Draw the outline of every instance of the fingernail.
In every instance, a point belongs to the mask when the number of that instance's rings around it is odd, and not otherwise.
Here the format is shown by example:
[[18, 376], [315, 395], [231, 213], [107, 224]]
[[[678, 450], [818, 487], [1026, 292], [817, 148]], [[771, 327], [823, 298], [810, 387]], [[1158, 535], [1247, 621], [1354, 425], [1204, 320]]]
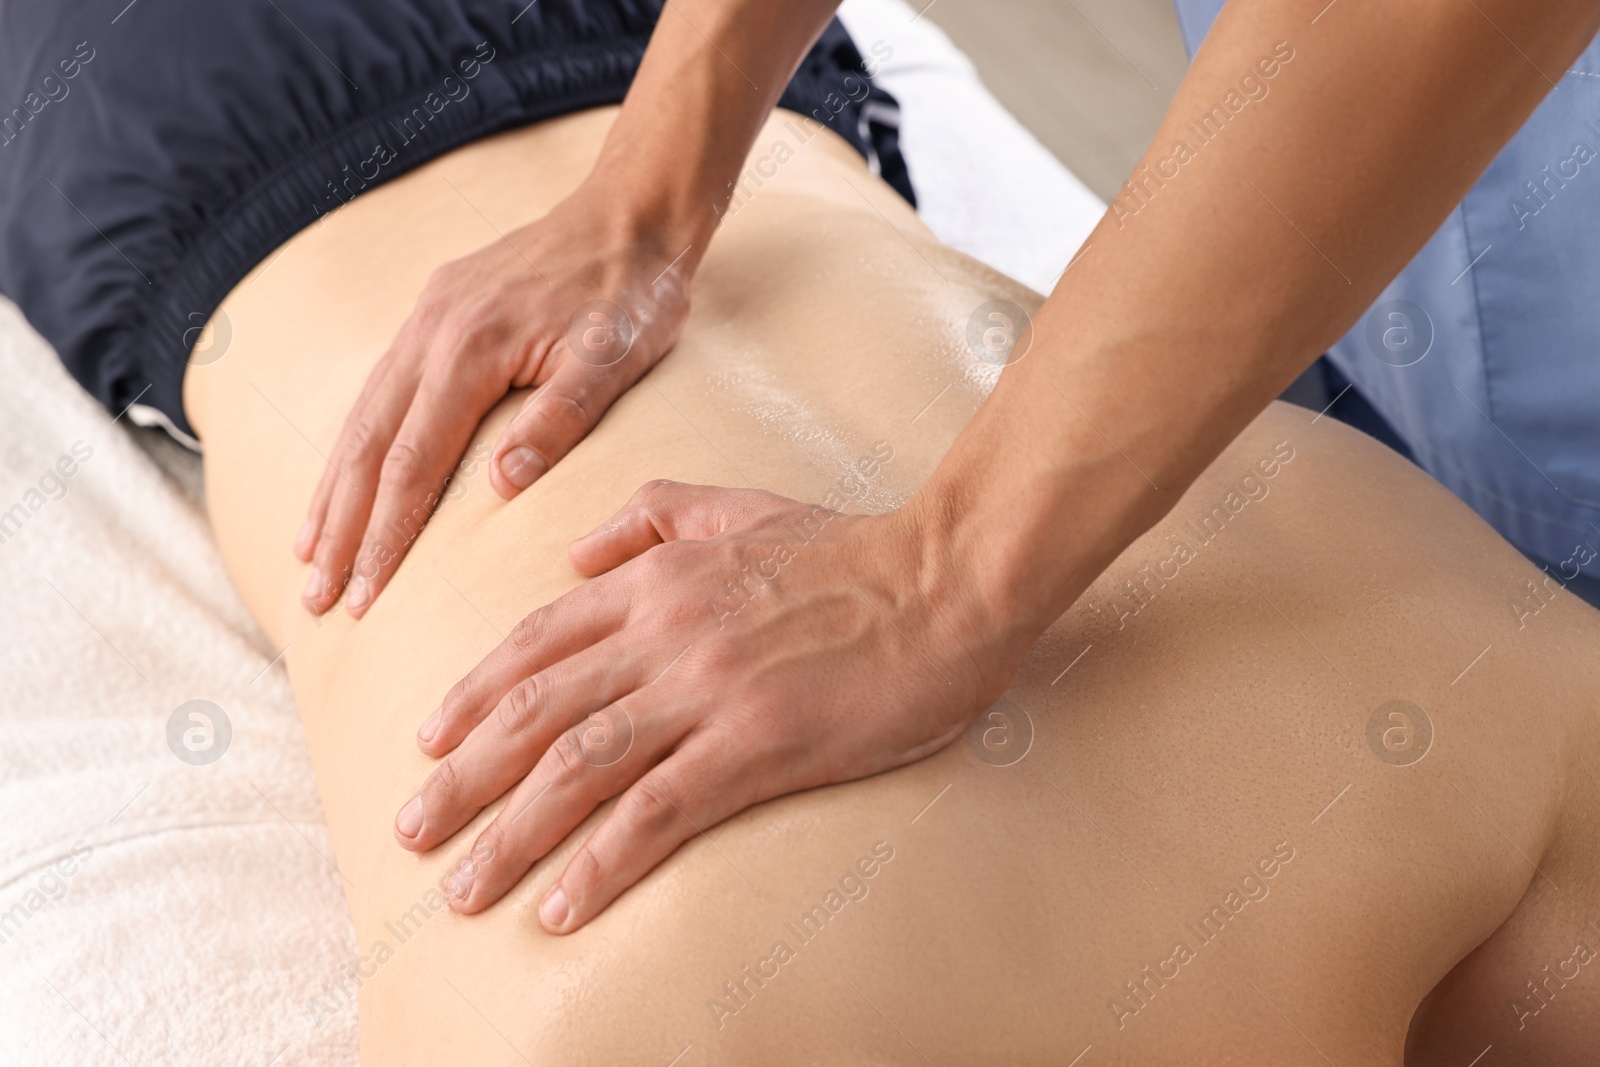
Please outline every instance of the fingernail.
[[396, 821], [396, 827], [400, 834], [407, 838], [415, 838], [422, 828], [423, 820], [423, 807], [420, 796], [414, 796], [399, 812]]
[[314, 601], [321, 598], [324, 587], [324, 582], [319, 568], [313, 567], [310, 572], [302, 596], [305, 601]]
[[566, 922], [569, 916], [570, 908], [567, 896], [562, 886], [558, 882], [548, 894], [541, 905], [539, 913], [542, 922], [548, 929], [560, 929]]
[[304, 557], [309, 550], [315, 531], [315, 524], [309, 516], [303, 524], [298, 533], [294, 545], [294, 551], [297, 556]]
[[475, 859], [469, 858], [460, 863], [448, 878], [446, 884], [447, 891], [454, 900], [459, 903], [464, 903], [469, 895], [473, 884], [476, 864]]
[[350, 584], [346, 605], [348, 610], [352, 612], [358, 612], [365, 608], [370, 599], [370, 584], [366, 578], [358, 575]]
[[421, 742], [428, 743], [432, 741], [436, 735], [442, 722], [442, 708], [434, 711], [421, 726], [418, 732], [418, 737]]
[[520, 489], [525, 489], [547, 470], [546, 465], [534, 450], [525, 446], [520, 446], [512, 449], [502, 456], [499, 465], [502, 474], [510, 483]]

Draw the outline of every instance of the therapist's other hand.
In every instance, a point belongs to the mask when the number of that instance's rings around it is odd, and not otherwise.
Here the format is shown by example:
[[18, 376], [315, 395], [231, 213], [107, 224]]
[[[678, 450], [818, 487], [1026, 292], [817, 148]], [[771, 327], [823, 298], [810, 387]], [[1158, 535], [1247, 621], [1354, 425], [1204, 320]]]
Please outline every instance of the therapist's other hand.
[[314, 564], [301, 599], [306, 609], [318, 615], [333, 607], [348, 582], [347, 611], [357, 619], [371, 606], [430, 517], [482, 417], [513, 388], [538, 386], [495, 444], [489, 465], [491, 483], [507, 500], [531, 484], [590, 432], [610, 405], [662, 357], [675, 341], [688, 309], [689, 276], [696, 261], [662, 235], [619, 221], [614, 200], [584, 186], [536, 222], [436, 271], [385, 356], [374, 368], [343, 427], [294, 547], [297, 557]]
[[583, 844], [540, 904], [540, 920], [551, 933], [567, 933], [585, 924], [686, 840], [751, 805], [798, 790], [859, 778], [919, 759], [950, 743], [983, 705], [1001, 695], [1021, 658], [982, 647], [983, 612], [969, 591], [930, 577], [916, 524], [904, 511], [873, 518], [850, 516], [762, 492], [655, 482], [642, 487], [614, 519], [570, 546], [576, 568], [594, 578], [523, 620], [503, 643], [451, 691], [418, 733], [423, 752], [445, 758], [395, 820], [401, 845], [420, 852], [441, 844], [510, 788], [509, 801], [481, 834], [470, 860], [446, 881], [454, 908], [474, 914], [498, 900], [603, 801], [621, 795], [617, 804]]

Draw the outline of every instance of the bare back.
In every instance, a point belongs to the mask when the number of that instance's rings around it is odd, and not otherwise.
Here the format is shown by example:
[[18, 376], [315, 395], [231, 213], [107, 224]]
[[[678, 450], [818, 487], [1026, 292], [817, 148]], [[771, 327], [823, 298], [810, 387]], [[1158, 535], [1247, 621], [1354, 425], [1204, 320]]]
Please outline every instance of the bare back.
[[1600, 948], [1596, 883], [1595, 619], [1420, 472], [1362, 436], [1284, 405], [1267, 411], [1041, 640], [997, 713], [939, 755], [891, 774], [767, 803], [701, 835], [575, 936], [543, 934], [533, 910], [592, 819], [485, 915], [456, 917], [435, 888], [495, 808], [435, 853], [415, 857], [392, 842], [392, 816], [429, 770], [413, 734], [444, 693], [522, 616], [577, 583], [564, 549], [650, 478], [760, 487], [808, 500], [841, 493], [857, 511], [894, 507], [926, 476], [999, 373], [967, 345], [969, 320], [986, 301], [1039, 299], [933, 240], [909, 209], [825, 133], [800, 146], [780, 113], [754, 154], [785, 138], [799, 151], [725, 223], [695, 282], [693, 314], [677, 347], [553, 473], [509, 504], [493, 494], [480, 466], [513, 401], [485, 422], [447, 500], [367, 618], [311, 620], [297, 605], [303, 574], [288, 546], [344, 415], [432, 269], [543, 213], [585, 174], [611, 113], [582, 114], [470, 146], [362, 197], [264, 263], [223, 305], [235, 338], [225, 359], [189, 372], [187, 408], [204, 441], [212, 518], [236, 582], [286, 654], [359, 937], [363, 1060], [369, 1063], [476, 1063], [1400, 1063], [1414, 1009], [1443, 981], [1416, 1023], [1411, 1063], [1466, 1063], [1492, 1043], [1495, 1063], [1575, 1063], [1579, 1042], [1600, 1039], [1600, 979], [1584, 967], [1525, 1017], [1507, 1003], [1585, 942]]

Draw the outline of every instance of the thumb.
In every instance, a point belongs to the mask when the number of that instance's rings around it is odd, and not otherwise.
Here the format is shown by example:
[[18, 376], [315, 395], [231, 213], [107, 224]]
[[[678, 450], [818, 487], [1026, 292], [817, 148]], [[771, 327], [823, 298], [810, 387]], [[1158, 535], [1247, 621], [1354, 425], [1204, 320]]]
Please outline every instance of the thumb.
[[729, 529], [753, 525], [784, 508], [794, 508], [793, 502], [766, 491], [684, 484], [663, 479], [644, 484], [612, 519], [572, 543], [568, 553], [575, 567], [586, 576], [594, 576], [614, 568], [657, 545], [674, 540], [708, 540]]

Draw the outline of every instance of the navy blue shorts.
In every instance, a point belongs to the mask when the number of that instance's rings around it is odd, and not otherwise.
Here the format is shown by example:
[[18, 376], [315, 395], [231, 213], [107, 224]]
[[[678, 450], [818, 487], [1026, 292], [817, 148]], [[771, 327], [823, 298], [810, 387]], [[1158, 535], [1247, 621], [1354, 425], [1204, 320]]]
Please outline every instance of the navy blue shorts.
[[[182, 379], [192, 344], [221, 300], [258, 262], [338, 203], [466, 143], [501, 131], [623, 99], [662, 6], [656, 0], [133, 0], [0, 0], [0, 289], [53, 346], [77, 380], [114, 413], [136, 402], [157, 409], [181, 432], [191, 432], [182, 410]], [[913, 196], [897, 142], [892, 98], [871, 84], [861, 53], [835, 20], [802, 63], [779, 105], [822, 120], [858, 149], [903, 196]]]

